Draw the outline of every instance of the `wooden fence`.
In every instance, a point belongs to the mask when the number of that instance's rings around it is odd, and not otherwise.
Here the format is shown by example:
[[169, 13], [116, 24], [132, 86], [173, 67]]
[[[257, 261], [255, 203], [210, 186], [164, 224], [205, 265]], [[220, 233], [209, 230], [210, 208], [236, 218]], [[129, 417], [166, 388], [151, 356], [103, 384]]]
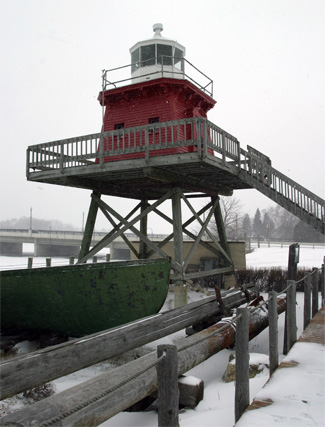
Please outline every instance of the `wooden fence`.
[[[20, 410], [0, 420], [0, 425], [15, 423], [26, 426], [37, 424], [42, 426], [59, 425], [98, 425], [157, 390], [159, 399], [158, 426], [178, 426], [178, 387], [177, 378], [219, 351], [236, 343], [237, 364], [236, 371], [235, 415], [237, 421], [249, 403], [248, 354], [248, 341], [270, 325], [270, 376], [278, 366], [277, 331], [277, 319], [280, 312], [286, 311], [286, 339], [288, 352], [296, 340], [296, 281], [288, 281], [286, 289], [279, 295], [272, 291], [268, 300], [257, 306], [238, 309], [235, 317], [219, 322], [179, 343], [175, 346], [158, 346], [158, 354], [154, 352], [72, 388]], [[25, 389], [43, 382], [77, 370], [109, 357], [111, 348], [125, 351], [156, 339], [156, 334], [163, 336], [203, 319], [216, 313], [216, 300], [212, 296], [208, 303], [197, 302], [154, 317], [155, 319], [143, 319], [136, 325], [125, 326], [78, 340], [74, 344], [69, 343], [58, 346], [54, 349], [46, 349], [35, 354], [24, 355], [2, 364], [1, 371], [3, 383], [1, 389], [7, 396], [17, 393], [17, 379], [22, 377], [22, 371], [28, 379], [20, 389]], [[308, 325], [310, 319], [318, 310], [318, 269], [314, 268], [312, 273], [303, 278], [305, 289], [304, 327]], [[233, 291], [229, 291], [224, 297], [225, 305], [229, 307], [238, 305], [238, 300], [234, 301]], [[324, 264], [323, 266], [321, 293], [324, 306]], [[245, 302], [247, 294], [247, 290], [241, 296]], [[150, 331], [148, 340], [142, 338]], [[155, 328], [151, 321], [158, 323]], [[167, 325], [163, 319], [164, 315], [167, 320]], [[11, 384], [16, 388], [10, 390]], [[142, 328], [142, 332], [134, 333]]]

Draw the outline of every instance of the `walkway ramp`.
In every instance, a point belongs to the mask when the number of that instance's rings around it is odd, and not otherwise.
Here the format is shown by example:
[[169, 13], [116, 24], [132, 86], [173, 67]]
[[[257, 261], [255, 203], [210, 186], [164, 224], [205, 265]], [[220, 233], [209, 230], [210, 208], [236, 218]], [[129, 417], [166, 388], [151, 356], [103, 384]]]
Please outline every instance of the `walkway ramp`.
[[252, 403], [236, 424], [236, 427], [270, 426], [297, 427], [316, 426], [323, 427], [325, 422], [325, 308], [324, 306], [315, 316], [269, 380], [256, 396]]
[[252, 147], [248, 146], [246, 150], [241, 149], [241, 154], [239, 178], [248, 185], [256, 189], [291, 213], [312, 226], [321, 233], [325, 234], [325, 204], [324, 200], [283, 174], [272, 167], [270, 158]]

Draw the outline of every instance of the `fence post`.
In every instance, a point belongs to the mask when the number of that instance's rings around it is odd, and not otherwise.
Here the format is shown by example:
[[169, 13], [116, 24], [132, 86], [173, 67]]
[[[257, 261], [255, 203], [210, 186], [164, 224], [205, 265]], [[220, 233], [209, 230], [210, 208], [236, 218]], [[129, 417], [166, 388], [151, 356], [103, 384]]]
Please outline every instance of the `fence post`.
[[71, 256], [69, 258], [69, 264], [72, 265], [74, 264], [74, 258], [75, 257]]
[[322, 270], [321, 285], [322, 303], [322, 307], [324, 307], [325, 303], [325, 256], [323, 260]]
[[163, 356], [165, 357], [158, 363], [157, 368], [158, 390], [158, 427], [179, 427], [179, 401], [178, 378], [178, 356], [177, 347], [174, 345], [159, 345], [157, 348], [158, 359]]
[[[298, 243], [294, 243], [296, 244], [292, 244], [289, 246], [288, 269], [287, 280], [290, 281], [297, 280], [297, 273], [300, 254], [300, 247]], [[286, 347], [288, 342], [287, 335], [288, 327], [287, 323], [288, 317], [287, 310], [286, 311], [285, 318], [284, 339], [283, 350], [283, 354], [286, 355], [290, 349]], [[287, 303], [287, 307], [288, 309], [288, 301]]]
[[318, 269], [314, 267], [313, 269], [312, 280], [312, 319], [318, 311]]
[[51, 265], [51, 258], [46, 258], [46, 267], [50, 267]]
[[235, 343], [236, 349], [236, 361], [235, 406], [235, 422], [237, 422], [249, 404], [249, 323], [250, 313], [248, 308], [239, 308], [236, 313], [239, 317], [236, 323], [236, 339]]
[[271, 291], [269, 294], [268, 312], [269, 320], [269, 355], [270, 377], [278, 366], [278, 324], [277, 301], [277, 294], [275, 291]]
[[303, 326], [305, 330], [306, 328], [310, 322], [311, 316], [311, 275], [308, 275], [304, 280], [304, 322]]
[[33, 263], [33, 259], [34, 258], [30, 257], [28, 259], [28, 264], [27, 268], [30, 269], [32, 268]]
[[287, 291], [286, 322], [286, 349], [288, 353], [296, 341], [297, 337], [296, 318], [296, 282], [293, 280], [288, 280], [287, 284], [289, 287]]

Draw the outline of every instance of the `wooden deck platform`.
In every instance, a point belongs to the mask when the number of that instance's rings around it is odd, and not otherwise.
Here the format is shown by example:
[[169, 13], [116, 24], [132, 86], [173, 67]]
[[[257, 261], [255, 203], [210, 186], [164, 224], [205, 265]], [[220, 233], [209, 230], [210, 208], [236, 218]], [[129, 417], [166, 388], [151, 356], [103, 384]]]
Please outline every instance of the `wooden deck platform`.
[[255, 398], [252, 403], [236, 424], [237, 427], [268, 426], [281, 426], [285, 427], [294, 426], [317, 426], [321, 427], [325, 425], [325, 306], [318, 311], [318, 312], [269, 380]]

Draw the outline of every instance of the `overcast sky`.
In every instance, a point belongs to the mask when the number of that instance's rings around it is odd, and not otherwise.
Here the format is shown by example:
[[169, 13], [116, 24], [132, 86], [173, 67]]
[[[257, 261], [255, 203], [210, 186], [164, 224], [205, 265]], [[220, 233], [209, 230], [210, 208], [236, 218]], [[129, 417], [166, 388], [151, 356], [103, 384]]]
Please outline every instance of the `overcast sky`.
[[[26, 148], [30, 145], [101, 131], [101, 108], [97, 100], [101, 85], [101, 69], [130, 64], [129, 48], [139, 41], [153, 36], [152, 25], [160, 21], [164, 26], [163, 36], [173, 38], [186, 47], [186, 58], [213, 79], [216, 105], [207, 118], [238, 138], [243, 148], [250, 145], [269, 156], [274, 167], [324, 199], [325, 77], [325, 0], [166, 0], [160, 1], [132, 0], [0, 0], [1, 72], [1, 220], [29, 216], [31, 206], [35, 218], [56, 219], [81, 227], [83, 212], [88, 213], [90, 191], [29, 182], [25, 178]], [[244, 210], [253, 214], [258, 206], [262, 208], [272, 205], [271, 201], [253, 190], [234, 192], [244, 203]], [[116, 208], [128, 205], [117, 199], [105, 198]], [[107, 221], [99, 219], [96, 229], [104, 227]], [[160, 230], [160, 225], [150, 224], [156, 231]]]

